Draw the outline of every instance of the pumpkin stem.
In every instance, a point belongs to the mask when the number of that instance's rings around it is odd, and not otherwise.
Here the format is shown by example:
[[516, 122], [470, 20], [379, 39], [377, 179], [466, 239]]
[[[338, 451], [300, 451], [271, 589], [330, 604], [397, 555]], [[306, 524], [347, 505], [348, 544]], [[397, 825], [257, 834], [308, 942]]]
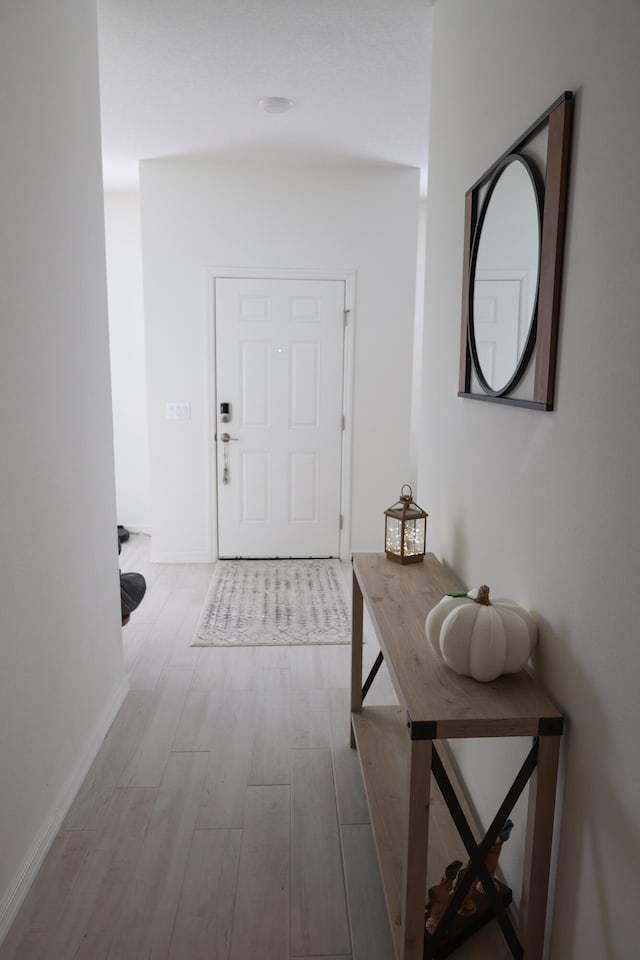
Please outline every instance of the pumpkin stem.
[[491, 605], [489, 598], [489, 592], [490, 588], [486, 585], [483, 585], [478, 588], [478, 593], [474, 600], [478, 603], [484, 605]]

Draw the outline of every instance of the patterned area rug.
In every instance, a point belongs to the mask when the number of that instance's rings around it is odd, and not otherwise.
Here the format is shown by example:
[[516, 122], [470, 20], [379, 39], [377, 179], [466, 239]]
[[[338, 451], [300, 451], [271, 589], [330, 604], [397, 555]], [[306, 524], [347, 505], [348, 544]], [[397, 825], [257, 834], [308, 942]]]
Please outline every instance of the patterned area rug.
[[217, 562], [208, 594], [192, 646], [345, 644], [351, 641], [351, 625], [339, 560], [235, 560]]

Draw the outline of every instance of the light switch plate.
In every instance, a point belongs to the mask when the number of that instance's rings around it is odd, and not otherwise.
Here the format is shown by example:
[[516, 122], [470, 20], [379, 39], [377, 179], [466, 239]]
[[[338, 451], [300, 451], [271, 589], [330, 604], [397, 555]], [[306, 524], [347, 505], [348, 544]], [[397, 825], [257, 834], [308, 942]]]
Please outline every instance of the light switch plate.
[[190, 402], [165, 402], [165, 419], [170, 420], [191, 420], [191, 411]]

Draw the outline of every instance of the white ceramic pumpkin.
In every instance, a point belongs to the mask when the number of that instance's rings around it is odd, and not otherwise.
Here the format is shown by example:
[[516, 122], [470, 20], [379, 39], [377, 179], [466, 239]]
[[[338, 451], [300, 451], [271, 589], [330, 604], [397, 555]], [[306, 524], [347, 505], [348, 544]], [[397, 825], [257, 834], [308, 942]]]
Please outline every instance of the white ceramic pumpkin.
[[430, 612], [426, 621], [426, 634], [432, 646], [452, 669], [459, 673], [484, 682], [492, 681], [502, 674], [515, 673], [524, 668], [537, 641], [537, 625], [533, 615], [513, 601], [505, 598], [489, 601], [489, 587], [482, 586], [462, 596], [446, 596]]

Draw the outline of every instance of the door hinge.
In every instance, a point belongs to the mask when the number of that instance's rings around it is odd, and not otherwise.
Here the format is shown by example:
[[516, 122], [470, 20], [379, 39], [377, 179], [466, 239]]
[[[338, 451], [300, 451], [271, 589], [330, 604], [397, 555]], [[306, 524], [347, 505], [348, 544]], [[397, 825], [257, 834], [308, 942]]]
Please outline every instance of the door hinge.
[[339, 530], [341, 530], [343, 529], [344, 521], [343, 515], [341, 514], [339, 518]]
[[345, 329], [347, 327], [350, 310], [346, 309], [345, 309], [343, 314], [344, 320], [344, 325]]
[[342, 415], [342, 423], [341, 428], [343, 432], [344, 432], [346, 425], [346, 420], [345, 415]]

